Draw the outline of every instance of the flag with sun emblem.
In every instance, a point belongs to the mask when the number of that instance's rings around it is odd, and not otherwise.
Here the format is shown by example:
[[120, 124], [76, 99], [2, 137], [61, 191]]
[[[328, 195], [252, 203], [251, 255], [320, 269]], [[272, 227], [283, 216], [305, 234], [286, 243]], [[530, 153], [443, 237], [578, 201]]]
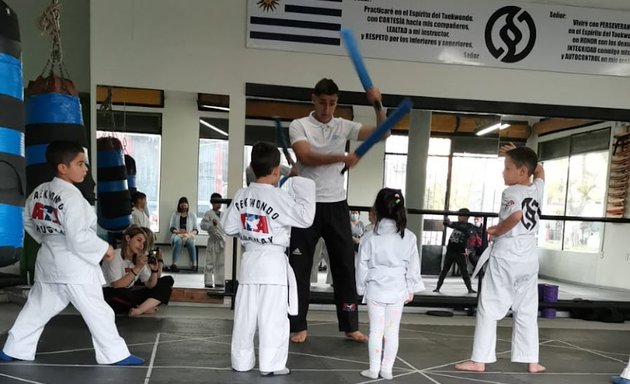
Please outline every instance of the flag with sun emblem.
[[301, 0], [248, 0], [248, 47], [268, 47], [272, 45], [280, 49], [298, 46], [302, 47], [315, 46], [341, 46], [340, 31], [342, 24], [342, 11], [343, 0], [327, 0], [323, 1]]

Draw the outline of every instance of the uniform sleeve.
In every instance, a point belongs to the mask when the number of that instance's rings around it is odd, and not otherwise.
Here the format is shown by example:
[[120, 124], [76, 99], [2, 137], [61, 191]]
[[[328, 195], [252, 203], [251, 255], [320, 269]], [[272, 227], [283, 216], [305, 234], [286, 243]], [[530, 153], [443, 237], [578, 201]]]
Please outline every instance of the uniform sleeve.
[[534, 180], [534, 184], [536, 188], [537, 192], [537, 197], [539, 205], [539, 207], [542, 207], [543, 203], [544, 195], [544, 184], [545, 184], [543, 179], [538, 178]]
[[101, 266], [102, 271], [107, 285], [110, 286], [114, 282], [120, 279], [124, 276], [124, 269], [121, 258], [120, 250], [116, 250], [116, 254], [110, 262], [104, 261]]
[[200, 227], [202, 230], [209, 231], [210, 227], [211, 220], [210, 219], [210, 212], [212, 211], [206, 211], [200, 223]]
[[32, 195], [26, 200], [26, 204], [23, 213], [24, 228], [26, 231], [36, 242], [41, 244], [42, 240], [41, 234], [36, 230], [35, 225], [32, 218], [32, 211], [33, 207], [32, 200], [33, 202]]
[[508, 188], [503, 191], [502, 196], [502, 210], [506, 218], [516, 212], [521, 211], [521, 203], [520, 199], [512, 188]]
[[[289, 194], [295, 197], [288, 198], [287, 204], [285, 208], [286, 212], [283, 218], [286, 217], [282, 222], [282, 224], [300, 228], [306, 228], [312, 225], [315, 215], [316, 204], [315, 187], [314, 181], [303, 177], [296, 176], [292, 178], [292, 182], [291, 186], [292, 190]], [[224, 229], [227, 230], [224, 224]]]
[[96, 234], [95, 230], [91, 227], [92, 223], [90, 220], [94, 218], [94, 212], [85, 212], [94, 208], [90, 206], [77, 189], [67, 196], [64, 202], [64, 209], [59, 211], [59, 220], [65, 231], [65, 240], [69, 251], [90, 263], [96, 265], [102, 260], [109, 246], [107, 242], [99, 238]]
[[290, 144], [292, 145], [297, 142], [302, 141], [308, 141], [304, 127], [302, 123], [298, 120], [293, 120], [289, 126], [289, 134]]
[[238, 235], [242, 226], [239, 210], [235, 206], [235, 202], [238, 198], [239, 194], [238, 191], [232, 202], [227, 208], [221, 218], [221, 224], [225, 233], [228, 235], [233, 236]]
[[407, 265], [406, 276], [405, 274], [406, 279], [407, 289], [409, 293], [413, 293], [423, 291], [425, 290], [421, 275], [419, 255], [417, 245], [417, 240], [415, 236], [409, 232], [407, 232], [406, 236], [412, 235], [410, 241], [410, 256], [409, 261]]
[[371, 231], [361, 242], [359, 245], [358, 254], [358, 260], [355, 273], [357, 294], [360, 295], [364, 295], [367, 283], [367, 277], [369, 268], [368, 266], [368, 262], [371, 256], [370, 240], [375, 235]]

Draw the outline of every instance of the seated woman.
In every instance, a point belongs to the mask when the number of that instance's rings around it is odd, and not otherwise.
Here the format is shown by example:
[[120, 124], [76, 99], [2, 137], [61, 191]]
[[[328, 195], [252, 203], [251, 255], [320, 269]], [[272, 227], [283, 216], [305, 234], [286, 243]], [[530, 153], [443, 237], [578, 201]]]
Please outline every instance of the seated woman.
[[177, 209], [172, 215], [169, 226], [171, 234], [172, 256], [172, 264], [170, 268], [171, 272], [176, 272], [179, 270], [176, 264], [182, 245], [186, 247], [191, 258], [193, 269], [197, 264], [196, 262], [197, 258], [195, 244], [195, 237], [199, 231], [196, 214], [189, 212], [189, 205], [186, 197], [181, 197], [178, 202]]
[[126, 313], [130, 316], [138, 316], [145, 313], [156, 313], [160, 304], [168, 304], [174, 281], [171, 276], [161, 276], [163, 263], [162, 254], [159, 248], [147, 253], [147, 238], [152, 245], [153, 233], [147, 228], [142, 228], [132, 224], [123, 233], [121, 249], [116, 249], [116, 255], [111, 262], [103, 262], [102, 269], [107, 285], [104, 289], [104, 297], [108, 304], [113, 308], [116, 313]]

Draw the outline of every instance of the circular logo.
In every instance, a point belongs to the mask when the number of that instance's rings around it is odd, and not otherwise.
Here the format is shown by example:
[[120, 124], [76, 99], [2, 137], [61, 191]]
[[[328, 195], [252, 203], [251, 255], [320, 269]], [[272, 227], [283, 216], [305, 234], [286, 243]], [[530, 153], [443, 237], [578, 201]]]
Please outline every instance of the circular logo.
[[[485, 37], [486, 45], [490, 53], [497, 59], [506, 63], [514, 63], [522, 60], [532, 51], [536, 38], [536, 28], [533, 20], [530, 14], [521, 8], [516, 6], [506, 6], [494, 12], [487, 22], [485, 30]], [[527, 40], [523, 36], [528, 36]]]

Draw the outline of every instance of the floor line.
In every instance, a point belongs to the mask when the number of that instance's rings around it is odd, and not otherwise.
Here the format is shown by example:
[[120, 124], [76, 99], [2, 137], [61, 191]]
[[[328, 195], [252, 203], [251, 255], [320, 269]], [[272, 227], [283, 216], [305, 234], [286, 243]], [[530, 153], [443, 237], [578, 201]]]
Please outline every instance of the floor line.
[[7, 378], [22, 382], [32, 384], [44, 384], [42, 383], [25, 379], [5, 374], [0, 373], [0, 376], [3, 377], [7, 377]]
[[417, 372], [435, 384], [441, 384], [440, 382], [434, 379], [428, 375], [429, 374], [422, 371]]
[[580, 350], [605, 358], [618, 362], [623, 363], [625, 363], [625, 360], [622, 360], [596, 352], [592, 350], [580, 347], [571, 343], [560, 340], [557, 341], [560, 342]]
[[149, 365], [145, 379], [144, 384], [148, 384], [150, 380], [151, 375], [153, 368], [159, 342], [161, 334], [161, 333], [158, 332], [156, 336], [156, 337]]
[[435, 375], [462, 380], [477, 382], [491, 384], [507, 384], [509, 383], [486, 380], [478, 379], [476, 379], [467, 377], [463, 377], [451, 375], [444, 374], [442, 373], [432, 372], [430, 373]]

